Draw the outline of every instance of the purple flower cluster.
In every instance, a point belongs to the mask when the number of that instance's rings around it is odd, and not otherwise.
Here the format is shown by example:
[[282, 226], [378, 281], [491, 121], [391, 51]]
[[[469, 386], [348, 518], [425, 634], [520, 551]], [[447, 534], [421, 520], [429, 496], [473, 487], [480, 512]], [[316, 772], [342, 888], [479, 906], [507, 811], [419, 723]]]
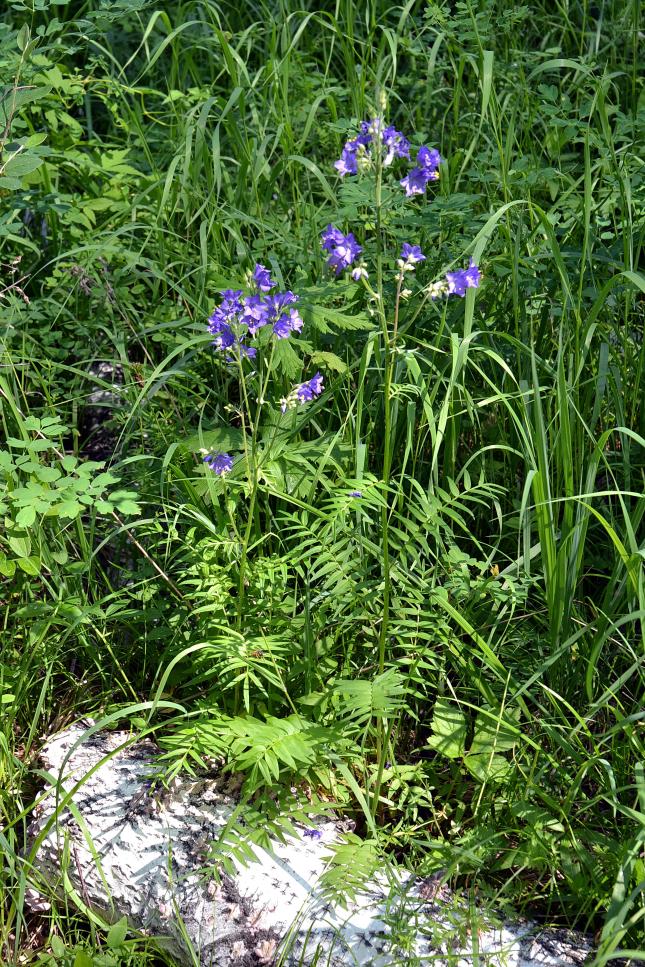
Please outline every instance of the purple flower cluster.
[[323, 378], [320, 372], [317, 372], [314, 377], [298, 386], [296, 392], [300, 403], [304, 403], [312, 401], [316, 396], [320, 395], [323, 389]]
[[323, 834], [321, 830], [314, 828], [304, 829], [303, 836], [309, 838], [313, 840], [320, 840]]
[[426, 260], [426, 256], [421, 251], [420, 246], [407, 243], [403, 243], [401, 254], [401, 260], [406, 263], [412, 266]]
[[223, 477], [231, 471], [233, 464], [233, 459], [229, 454], [222, 452], [215, 453], [206, 455], [203, 459], [204, 463], [216, 474]]
[[417, 156], [417, 164], [400, 183], [405, 188], [406, 196], [411, 196], [417, 194], [424, 194], [428, 183], [439, 179], [438, 168], [443, 159], [436, 149], [430, 149], [424, 145], [420, 147]]
[[386, 152], [382, 163], [387, 166], [392, 163], [395, 157], [408, 159], [410, 148], [409, 142], [402, 133], [398, 131], [392, 126], [383, 127], [382, 122], [378, 117], [370, 122], [366, 121], [361, 122], [359, 135], [355, 138], [346, 142], [340, 158], [334, 165], [340, 176], [357, 174], [361, 166], [369, 167], [371, 160], [369, 147], [379, 140]]
[[304, 404], [311, 401], [322, 393], [324, 387], [322, 374], [318, 371], [310, 380], [302, 383], [295, 387], [288, 396], [281, 400], [281, 409], [283, 413], [295, 407], [300, 404]]
[[388, 166], [393, 162], [394, 158], [404, 158], [409, 159], [410, 151], [410, 144], [407, 138], [400, 132], [390, 125], [384, 128], [381, 134], [383, 144], [386, 150], [383, 165]]
[[350, 267], [358, 255], [362, 252], [362, 248], [357, 242], [353, 234], [346, 235], [330, 223], [321, 235], [322, 248], [330, 253], [327, 263], [328, 267], [334, 270], [335, 274], [339, 275], [342, 270]]
[[[385, 126], [378, 117], [369, 122], [365, 121], [361, 122], [359, 136], [346, 142], [340, 158], [334, 165], [340, 176], [353, 175], [370, 167], [372, 159], [370, 149], [376, 142], [380, 142], [384, 150], [383, 165], [388, 166], [397, 158], [410, 158], [410, 143], [406, 137], [392, 126]], [[436, 181], [439, 177], [438, 169], [443, 159], [437, 150], [424, 145], [419, 148], [417, 155], [417, 163], [400, 183], [405, 189], [407, 196], [425, 193], [427, 185], [430, 181]]]
[[302, 317], [294, 306], [299, 297], [290, 291], [268, 294], [277, 284], [271, 279], [269, 270], [257, 263], [251, 276], [256, 292], [244, 297], [242, 290], [225, 290], [221, 292], [222, 300], [208, 320], [208, 331], [214, 336], [213, 345], [219, 350], [228, 350], [235, 346], [241, 355], [253, 358], [257, 350], [244, 342], [246, 336], [255, 337], [260, 329], [269, 325], [277, 339], [288, 338], [292, 332], [299, 332], [303, 325]]
[[448, 286], [448, 293], [458, 295], [463, 297], [467, 288], [478, 288], [481, 278], [481, 274], [479, 268], [471, 258], [467, 269], [446, 273], [446, 279]]
[[464, 298], [467, 288], [478, 288], [481, 280], [481, 273], [478, 267], [471, 258], [467, 269], [460, 270], [446, 273], [445, 279], [431, 284], [427, 290], [431, 298], [434, 299], [440, 296], [445, 296], [456, 295]]

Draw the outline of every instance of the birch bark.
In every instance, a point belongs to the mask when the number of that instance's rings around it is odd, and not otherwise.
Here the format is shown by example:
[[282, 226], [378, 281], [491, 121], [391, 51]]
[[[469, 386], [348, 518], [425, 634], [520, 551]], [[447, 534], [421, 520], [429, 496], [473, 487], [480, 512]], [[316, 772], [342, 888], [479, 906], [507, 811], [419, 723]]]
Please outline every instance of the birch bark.
[[[362, 895], [346, 909], [325, 901], [318, 886], [327, 863], [330, 845], [340, 838], [339, 824], [327, 821], [317, 826], [318, 838], [302, 835], [267, 850], [255, 849], [256, 861], [216, 881], [204, 866], [204, 852], [228, 821], [237, 803], [223, 777], [198, 782], [188, 777], [176, 781], [172, 789], [159, 799], [149, 794], [148, 776], [155, 771], [156, 747], [147, 740], [128, 745], [129, 734], [94, 732], [79, 724], [49, 739], [40, 755], [52, 781], [29, 831], [38, 870], [50, 888], [73, 890], [82, 903], [112, 922], [126, 915], [132, 928], [161, 938], [178, 964], [244, 967], [279, 964], [283, 967], [366, 965], [385, 967], [398, 964], [472, 967], [478, 950], [480, 962], [495, 967], [579, 967], [592, 952], [587, 938], [559, 930], [541, 930], [523, 921], [494, 924], [482, 914], [475, 937], [458, 924], [467, 920], [463, 906], [444, 889], [407, 871], [376, 875]], [[403, 931], [391, 928], [393, 923], [406, 926]], [[77, 785], [70, 802], [65, 799]]]

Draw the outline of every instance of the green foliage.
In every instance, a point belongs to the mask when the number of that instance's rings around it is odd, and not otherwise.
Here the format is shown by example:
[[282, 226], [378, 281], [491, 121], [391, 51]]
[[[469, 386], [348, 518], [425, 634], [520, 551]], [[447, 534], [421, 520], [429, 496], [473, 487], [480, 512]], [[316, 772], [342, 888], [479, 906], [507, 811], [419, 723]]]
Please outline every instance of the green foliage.
[[364, 890], [377, 871], [382, 871], [382, 858], [378, 843], [370, 838], [362, 839], [352, 833], [347, 833], [339, 844], [333, 847], [329, 865], [321, 877], [321, 892], [328, 900], [342, 904], [349, 899], [353, 899]]
[[[254, 819], [207, 848], [203, 863], [226, 864], [333, 802], [360, 825], [335, 852], [325, 883], [334, 898], [359, 889], [390, 853], [429, 874], [439, 869], [489, 895], [600, 934], [599, 963], [642, 943], [644, 614], [643, 535], [645, 451], [643, 304], [643, 106], [637, 3], [509, 5], [498, 0], [407, 5], [224, 4], [139, 0], [68, 3], [16, 0], [0, 14], [0, 426], [2, 637], [0, 644], [0, 805], [3, 820], [0, 960], [14, 961], [30, 945], [21, 903], [29, 876], [21, 852], [38, 737], [75, 717], [133, 700], [172, 696], [186, 714], [154, 717], [165, 778], [222, 767]], [[359, 120], [372, 114], [382, 89], [391, 122], [446, 157], [434, 200], [405, 200], [396, 183], [381, 186], [383, 306], [395, 304], [394, 261], [403, 240], [421, 245], [428, 259], [417, 271], [420, 289], [473, 254], [484, 274], [476, 298], [401, 302], [397, 339], [388, 348], [378, 306], [358, 283], [327, 278], [318, 234], [329, 221], [356, 232], [370, 266], [377, 257], [374, 181], [336, 177], [332, 165]], [[303, 333], [280, 345], [270, 363], [271, 396], [261, 405], [262, 374], [248, 379], [248, 409], [235, 370], [210, 350], [204, 324], [220, 288], [239, 288], [256, 260], [302, 297]], [[47, 963], [139, 963], [153, 958], [152, 942], [106, 942], [59, 904], [40, 960]], [[325, 376], [326, 394], [312, 406], [280, 414], [279, 398], [319, 368]], [[236, 460], [225, 481], [214, 477], [199, 460], [201, 448], [226, 449]]]
[[74, 455], [63, 455], [56, 445], [69, 430], [55, 417], [38, 418], [31, 416], [20, 422], [23, 438], [7, 437], [8, 450], [0, 450], [0, 472], [3, 478], [0, 493], [0, 513], [4, 518], [4, 533], [0, 541], [0, 572], [9, 578], [13, 578], [17, 565], [26, 575], [37, 576], [42, 566], [65, 565], [68, 559], [64, 521], [76, 519], [84, 512], [139, 514], [139, 507], [134, 498], [137, 492], [111, 489], [119, 481], [114, 475], [101, 471], [104, 464], [93, 461], [80, 462]]
[[510, 762], [501, 754], [511, 751], [520, 739], [520, 729], [510, 719], [508, 711], [483, 709], [478, 712], [473, 729], [472, 741], [467, 749], [467, 718], [454, 703], [439, 698], [435, 705], [431, 726], [431, 734], [427, 743], [429, 747], [450, 759], [461, 759], [474, 778], [483, 783], [490, 782], [502, 784], [509, 778]]
[[101, 947], [73, 941], [67, 942], [54, 932], [49, 938], [48, 950], [39, 953], [35, 962], [50, 967], [126, 967], [132, 965], [151, 962], [136, 941], [126, 941], [128, 930], [127, 918], [123, 917], [108, 928]]

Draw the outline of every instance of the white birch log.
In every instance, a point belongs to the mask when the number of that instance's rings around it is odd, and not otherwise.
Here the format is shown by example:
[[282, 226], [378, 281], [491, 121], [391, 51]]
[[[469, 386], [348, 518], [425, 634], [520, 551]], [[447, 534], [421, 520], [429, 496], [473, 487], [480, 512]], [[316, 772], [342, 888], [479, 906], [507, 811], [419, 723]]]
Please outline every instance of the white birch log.
[[[286, 845], [276, 842], [270, 851], [254, 848], [258, 860], [219, 880], [204, 877], [203, 852], [227, 823], [237, 802], [226, 790], [225, 778], [197, 782], [189, 777], [176, 781], [160, 802], [148, 795], [146, 777], [155, 771], [156, 746], [145, 740], [115, 752], [130, 739], [126, 733], [92, 733], [81, 724], [49, 739], [40, 756], [52, 779], [49, 794], [39, 807], [29, 834], [37, 846], [36, 867], [49, 886], [61, 892], [73, 890], [85, 905], [112, 922], [126, 915], [132, 928], [161, 938], [178, 964], [246, 967], [277, 964], [287, 967], [365, 965], [380, 967], [399, 964], [472, 967], [477, 949], [480, 963], [496, 967], [580, 967], [592, 952], [587, 937], [559, 930], [541, 930], [526, 921], [493, 925], [482, 913], [475, 936], [454, 926], [458, 902], [445, 890], [404, 870], [392, 875], [377, 874], [357, 900], [345, 908], [326, 902], [317, 885], [329, 859], [329, 846], [341, 836], [336, 822], [319, 823], [314, 836], [289, 837]], [[405, 925], [405, 942], [392, 927], [393, 920]], [[70, 802], [64, 796], [80, 783]], [[37, 892], [31, 891], [32, 902], [38, 903]]]

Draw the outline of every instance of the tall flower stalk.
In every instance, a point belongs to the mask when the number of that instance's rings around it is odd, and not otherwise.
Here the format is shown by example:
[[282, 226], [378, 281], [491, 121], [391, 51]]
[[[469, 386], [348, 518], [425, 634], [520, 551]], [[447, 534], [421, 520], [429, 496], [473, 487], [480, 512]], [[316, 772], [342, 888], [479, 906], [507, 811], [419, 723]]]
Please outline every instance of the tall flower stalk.
[[[375, 257], [376, 276], [374, 289], [368, 281], [368, 273], [362, 262], [351, 268], [362, 249], [351, 232], [347, 236], [331, 224], [322, 234], [323, 247], [329, 252], [328, 266], [337, 275], [349, 267], [354, 280], [363, 282], [375, 307], [381, 333], [383, 372], [383, 415], [384, 425], [381, 476], [383, 491], [380, 526], [383, 593], [382, 613], [378, 638], [378, 675], [384, 674], [390, 626], [391, 589], [390, 536], [390, 497], [395, 431], [392, 397], [399, 331], [399, 318], [402, 300], [413, 294], [405, 286], [406, 278], [425, 258], [418, 245], [404, 243], [397, 264], [395, 299], [390, 314], [385, 304], [384, 277], [383, 171], [397, 159], [410, 159], [410, 143], [403, 134], [384, 122], [385, 98], [381, 96], [378, 116], [371, 121], [361, 121], [358, 137], [346, 142], [340, 158], [334, 166], [341, 177], [373, 171], [374, 185]], [[425, 195], [428, 184], [437, 180], [442, 159], [438, 150], [423, 145], [417, 150], [416, 163], [399, 182], [407, 197]], [[479, 269], [471, 262], [469, 269], [447, 273], [444, 279], [428, 288], [421, 304], [441, 296], [464, 295], [466, 288], [479, 285]], [[376, 722], [376, 773], [370, 803], [372, 815], [377, 814], [391, 727], [385, 717]]]
[[[257, 402], [255, 417], [250, 425], [251, 435], [250, 449], [246, 443], [246, 436], [244, 424], [244, 415], [242, 415], [243, 429], [243, 438], [245, 442], [245, 458], [250, 491], [248, 511], [246, 525], [243, 533], [238, 576], [237, 619], [237, 630], [241, 631], [243, 626], [248, 552], [256, 506], [258, 487], [258, 432], [261, 421], [261, 412], [265, 397], [269, 377], [271, 372], [275, 343], [272, 341], [270, 354], [264, 378], [260, 380], [260, 391]], [[237, 357], [239, 372], [239, 381], [242, 388], [246, 413], [250, 414], [250, 403], [243, 365], [242, 354], [238, 352]]]
[[[378, 634], [378, 676], [384, 675], [389, 638], [392, 586], [390, 551], [391, 483], [396, 432], [393, 393], [402, 304], [412, 293], [405, 281], [426, 258], [417, 244], [404, 243], [396, 263], [394, 303], [388, 307], [385, 299], [386, 231], [383, 203], [384, 171], [398, 159], [410, 159], [410, 141], [392, 126], [384, 125], [384, 102], [377, 117], [361, 122], [358, 136], [347, 142], [335, 167], [341, 177], [373, 172], [375, 231], [375, 281], [373, 286], [362, 256], [363, 248], [351, 231], [346, 234], [331, 223], [322, 231], [322, 247], [328, 254], [327, 265], [336, 277], [348, 269], [355, 282], [363, 282], [379, 322], [383, 379], [383, 443], [381, 477], [383, 494], [380, 523], [381, 573], [383, 589], [382, 612]], [[237, 595], [237, 629], [243, 631], [250, 543], [257, 514], [262, 442], [266, 455], [272, 443], [261, 435], [263, 409], [267, 404], [276, 342], [301, 331], [304, 324], [297, 307], [298, 296], [291, 291], [275, 292], [276, 285], [265, 266], [258, 264], [247, 276], [249, 291], [226, 289], [221, 294], [221, 302], [208, 320], [214, 348], [237, 368], [241, 402], [239, 410], [244, 452], [243, 461], [237, 463], [245, 466], [248, 500], [246, 519], [241, 532]], [[399, 182], [407, 197], [425, 196], [427, 185], [437, 180], [441, 156], [436, 149], [422, 145], [416, 153], [416, 163]], [[469, 268], [446, 273], [445, 278], [426, 287], [419, 311], [428, 299], [465, 294], [467, 288], [479, 286], [479, 268], [471, 261]], [[373, 815], [377, 813], [391, 733], [396, 723], [381, 715], [376, 722], [376, 774], [372, 784], [370, 808]], [[323, 377], [318, 373], [294, 387], [277, 404], [283, 416], [318, 397], [323, 390]], [[204, 461], [209, 470], [222, 478], [236, 474], [236, 460], [229, 454], [205, 452]]]
[[[213, 346], [216, 351], [226, 353], [226, 361], [236, 366], [242, 404], [239, 410], [249, 499], [246, 520], [241, 537], [237, 595], [237, 627], [241, 632], [244, 622], [249, 547], [256, 512], [259, 484], [259, 445], [263, 406], [266, 406], [276, 342], [302, 330], [303, 321], [296, 307], [298, 296], [292, 292], [272, 292], [276, 285], [263, 265], [257, 264], [247, 280], [252, 292], [244, 297], [242, 290], [223, 290], [219, 305], [209, 318], [209, 330], [214, 337]], [[281, 405], [282, 412], [311, 400], [322, 392], [323, 381], [319, 372], [312, 379], [295, 387]], [[223, 478], [233, 470], [234, 460], [229, 454], [218, 452], [204, 455], [204, 464], [217, 475]], [[261, 330], [270, 330], [269, 342], [264, 341], [264, 347], [270, 346], [267, 359], [250, 340], [256, 340]], [[257, 393], [257, 402], [253, 412], [249, 387], [254, 381]], [[256, 374], [246, 371], [247, 361], [257, 359], [259, 365]]]
[[[391, 391], [394, 357], [393, 348], [391, 344], [385, 307], [383, 279], [382, 179], [383, 175], [383, 158], [380, 150], [375, 150], [375, 214], [376, 236], [376, 306], [381, 325], [384, 359], [384, 444], [382, 474], [384, 495], [381, 510], [381, 540], [383, 595], [383, 610], [378, 645], [378, 674], [384, 673], [390, 609], [390, 591], [391, 585], [389, 543], [389, 487], [392, 459]], [[376, 724], [376, 749], [377, 773], [372, 796], [371, 811], [374, 817], [377, 813], [386, 755], [387, 720], [381, 717]], [[379, 127], [383, 124], [379, 118], [376, 123]]]

